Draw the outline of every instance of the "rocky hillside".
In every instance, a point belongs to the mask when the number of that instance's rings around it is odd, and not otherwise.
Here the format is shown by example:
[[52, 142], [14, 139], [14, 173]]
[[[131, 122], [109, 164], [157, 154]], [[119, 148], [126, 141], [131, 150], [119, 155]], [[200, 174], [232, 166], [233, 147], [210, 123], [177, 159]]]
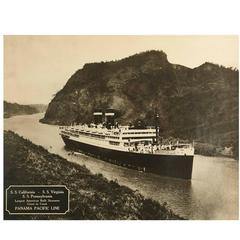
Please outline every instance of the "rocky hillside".
[[192, 69], [181, 65], [173, 64], [169, 62], [165, 53], [161, 51], [148, 51], [128, 57], [118, 61], [85, 64], [83, 68], [75, 72], [70, 78], [62, 89], [58, 92], [50, 103], [42, 122], [52, 124], [70, 124], [74, 122], [87, 122], [92, 120], [92, 113], [95, 108], [105, 109], [110, 108], [118, 110], [119, 120], [122, 124], [133, 122], [137, 119], [141, 119], [147, 122], [148, 125], [153, 124], [154, 111], [160, 113], [162, 134], [168, 136], [174, 136], [227, 146], [237, 145], [238, 119], [238, 71], [233, 69], [206, 62], [200, 66]]
[[32, 114], [40, 112], [44, 112], [47, 108], [47, 106], [42, 104], [36, 104], [26, 105], [22, 105], [15, 103], [10, 103], [6, 101], [4, 101], [4, 118], [8, 118], [17, 115], [21, 115]]
[[7, 211], [4, 211], [4, 219], [73, 219], [96, 220], [107, 220], [126, 219], [130, 220], [137, 219], [141, 220], [156, 219], [183, 219], [172, 212], [166, 204], [161, 205], [157, 202], [150, 199], [146, 199], [140, 194], [124, 186], [120, 186], [116, 181], [109, 181], [100, 174], [96, 175], [92, 174], [86, 167], [70, 162], [57, 155], [50, 153], [42, 147], [38, 146], [10, 131], [4, 133], [4, 189], [11, 185], [65, 185], [70, 191], [70, 211], [65, 215], [9, 215]]

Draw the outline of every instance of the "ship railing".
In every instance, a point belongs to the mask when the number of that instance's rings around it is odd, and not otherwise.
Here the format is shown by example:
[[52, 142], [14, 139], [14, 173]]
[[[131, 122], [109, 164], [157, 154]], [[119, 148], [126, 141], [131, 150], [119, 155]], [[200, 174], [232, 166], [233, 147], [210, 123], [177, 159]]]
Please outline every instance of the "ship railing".
[[168, 149], [172, 150], [178, 148], [178, 149], [182, 148], [186, 149], [188, 148], [192, 148], [193, 146], [193, 144], [187, 143], [177, 143], [175, 144], [165, 144], [157, 145], [162, 149]]
[[132, 152], [145, 153], [149, 153], [153, 154], [155, 153], [159, 153], [162, 151], [170, 152], [177, 151], [183, 152], [186, 151], [194, 149], [192, 144], [177, 144], [159, 145], [152, 145], [151, 143], [146, 145], [145, 145], [142, 143], [136, 146], [135, 146], [131, 144], [135, 144], [137, 142], [131, 141], [132, 142], [128, 142], [128, 145], [125, 141], [124, 146], [124, 147], [128, 149], [128, 151]]

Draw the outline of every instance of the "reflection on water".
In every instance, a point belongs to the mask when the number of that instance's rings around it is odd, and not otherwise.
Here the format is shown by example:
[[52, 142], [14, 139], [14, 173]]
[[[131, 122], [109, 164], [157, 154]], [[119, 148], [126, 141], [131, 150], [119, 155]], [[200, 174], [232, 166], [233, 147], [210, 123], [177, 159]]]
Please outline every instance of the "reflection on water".
[[135, 190], [137, 190], [145, 196], [152, 198], [162, 203], [167, 202], [170, 208], [175, 212], [184, 217], [192, 219], [238, 219], [238, 162], [230, 158], [208, 157], [198, 155], [194, 156], [193, 177], [191, 181], [164, 177], [149, 173], [144, 173], [114, 165], [82, 154], [71, 155], [65, 150], [64, 145], [58, 133], [58, 127], [39, 123], [38, 120], [43, 117], [43, 114], [34, 114], [36, 115], [18, 116], [4, 120], [4, 129], [9, 129], [16, 132], [20, 135], [31, 140], [35, 144], [41, 145], [51, 152], [56, 153], [64, 157], [70, 161], [85, 165], [94, 173], [102, 173], [107, 179], [116, 180], [122, 185], [125, 185]]

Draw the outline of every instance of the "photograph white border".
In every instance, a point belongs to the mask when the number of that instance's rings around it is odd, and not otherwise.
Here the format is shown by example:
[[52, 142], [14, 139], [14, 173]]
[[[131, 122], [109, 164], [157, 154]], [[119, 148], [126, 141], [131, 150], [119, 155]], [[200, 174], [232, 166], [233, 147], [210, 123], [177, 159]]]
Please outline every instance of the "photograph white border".
[[[129, 0], [114, 1], [110, 0], [92, 0], [84, 1], [70, 0], [66, 1], [58, 0], [43, 0], [39, 1], [25, 0], [3, 0], [0, 5], [0, 30], [2, 35], [14, 34], [27, 35], [55, 35], [120, 34], [131, 35], [158, 34], [162, 35], [171, 34], [190, 35], [194, 34], [201, 35], [227, 35], [239, 35], [239, 1], [235, 0], [222, 1], [206, 0], [197, 1], [187, 0], [170, 0], [166, 1], [154, 0], [141, 1]], [[45, 239], [68, 239], [72, 238], [89, 239], [112, 239], [153, 239], [157, 238], [166, 239], [240, 239], [239, 221], [1, 221], [1, 239]], [[3, 58], [1, 56], [2, 102], [0, 109], [3, 117]], [[3, 184], [1, 181], [1, 190], [0, 203], [3, 217]], [[3, 36], [1, 36], [0, 52], [3, 57]], [[3, 132], [3, 118], [1, 124], [1, 135]], [[0, 176], [3, 181], [3, 169]], [[1, 147], [3, 142], [1, 136]]]

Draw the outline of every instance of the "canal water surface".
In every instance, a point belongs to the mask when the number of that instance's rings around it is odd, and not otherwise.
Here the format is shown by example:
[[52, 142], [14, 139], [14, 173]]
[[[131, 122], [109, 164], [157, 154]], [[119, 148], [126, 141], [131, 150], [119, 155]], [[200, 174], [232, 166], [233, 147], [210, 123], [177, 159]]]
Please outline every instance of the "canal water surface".
[[194, 159], [192, 181], [163, 177], [149, 173], [139, 172], [135, 170], [128, 169], [105, 162], [82, 154], [70, 155], [64, 148], [64, 144], [60, 137], [58, 127], [50, 125], [39, 123], [39, 119], [43, 117], [43, 114], [35, 114], [33, 115], [17, 116], [4, 120], [4, 129], [13, 131], [39, 145], [41, 145], [51, 152], [58, 154], [70, 161], [84, 165], [94, 173], [101, 173], [109, 180], [117, 180], [119, 184], [128, 186], [132, 189], [137, 190], [146, 197], [154, 199], [161, 203], [166, 202], [171, 209], [176, 213], [184, 217], [191, 219], [238, 219], [238, 161], [230, 158], [214, 157], [210, 157], [195, 155]]

